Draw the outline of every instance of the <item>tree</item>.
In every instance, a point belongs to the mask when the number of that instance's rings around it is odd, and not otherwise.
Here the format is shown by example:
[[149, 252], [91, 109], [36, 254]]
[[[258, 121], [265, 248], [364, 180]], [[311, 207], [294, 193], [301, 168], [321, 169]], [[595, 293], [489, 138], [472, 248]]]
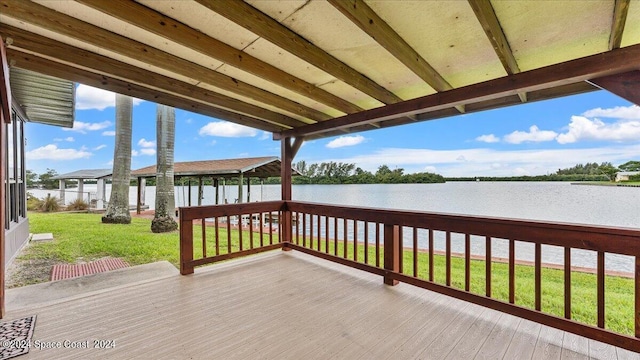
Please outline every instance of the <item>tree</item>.
[[44, 173], [39, 175], [39, 181], [42, 186], [46, 189], [54, 189], [58, 188], [58, 182], [57, 180], [53, 180], [52, 178], [58, 175], [56, 171], [52, 169], [47, 168], [47, 171]]
[[26, 170], [26, 177], [25, 175], [26, 184], [27, 188], [33, 188], [35, 185], [37, 181], [38, 175], [30, 170]]
[[158, 104], [157, 108], [156, 129], [157, 151], [156, 192], [155, 201], [155, 214], [151, 224], [151, 228], [152, 232], [157, 233], [168, 232], [176, 230], [178, 226], [174, 219], [175, 208], [174, 187], [174, 150], [175, 128], [175, 109], [171, 107]]
[[625, 163], [620, 165], [618, 168], [623, 171], [640, 171], [640, 161], [629, 161]]
[[116, 128], [111, 195], [105, 214], [102, 218], [102, 223], [109, 223], [130, 224], [131, 220], [129, 209], [129, 192], [131, 160], [132, 117], [132, 98], [124, 95], [116, 94]]
[[619, 172], [619, 169], [615, 167], [610, 163], [606, 162], [603, 162], [600, 166], [599, 168], [601, 173], [607, 176], [610, 182], [611, 181], [615, 181], [616, 174]]

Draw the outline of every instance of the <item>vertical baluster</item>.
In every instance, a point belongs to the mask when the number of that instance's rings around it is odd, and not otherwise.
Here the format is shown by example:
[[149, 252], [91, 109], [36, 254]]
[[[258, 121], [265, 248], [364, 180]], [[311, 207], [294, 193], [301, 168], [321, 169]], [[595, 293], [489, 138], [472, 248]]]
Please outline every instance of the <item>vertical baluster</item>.
[[634, 310], [635, 316], [635, 337], [640, 339], [640, 256], [636, 254], [635, 259], [635, 277], [634, 281], [635, 285], [635, 290], [634, 294], [635, 300], [635, 312]]
[[230, 219], [231, 219], [229, 215], [228, 214], [226, 218], [227, 226], [227, 253], [231, 253], [232, 252], [231, 245], [231, 226]]
[[[269, 214], [269, 220], [270, 218], [269, 225], [269, 241], [270, 245], [273, 244], [273, 212], [270, 211]], [[279, 217], [278, 222], [279, 222], [283, 219], [281, 219]]]
[[564, 247], [564, 307], [565, 319], [571, 319], [571, 247]]
[[398, 248], [399, 264], [399, 271], [402, 275], [404, 272], [404, 266], [403, 262], [404, 256], [404, 247], [403, 238], [404, 240], [403, 231], [404, 226], [398, 226], [399, 238]]
[[510, 239], [509, 242], [509, 297], [509, 301], [511, 304], [515, 304], [515, 244], [514, 240]]
[[429, 250], [429, 281], [434, 281], [434, 231], [431, 229], [429, 229], [429, 240], [428, 238], [429, 244], [428, 243]]
[[344, 218], [343, 221], [343, 258], [348, 258], [348, 223], [346, 218]]
[[491, 237], [487, 236], [485, 238], [485, 247], [486, 251], [485, 256], [485, 288], [487, 297], [491, 297], [492, 291], [491, 287], [492, 283], [492, 248], [491, 250], [492, 242]]
[[312, 249], [314, 248], [313, 244], [314, 236], [314, 230], [313, 232], [314, 226], [314, 218], [313, 214], [310, 214], [309, 217], [309, 223], [310, 221], [309, 228], [309, 248]]
[[215, 236], [215, 254], [218, 255], [219, 255], [220, 240], [219, 233], [219, 221], [218, 217], [216, 217], [214, 218]]
[[449, 286], [451, 285], [451, 234], [448, 230], [446, 233], [446, 265], [446, 285]]
[[243, 246], [242, 225], [243, 220], [242, 219], [242, 214], [239, 214], [238, 217], [238, 223], [237, 228], [238, 226], [239, 247], [240, 252], [241, 251], [243, 250]]
[[205, 218], [201, 219], [202, 240], [202, 250], [203, 258], [206, 258], [207, 256], [206, 245], [206, 235]]
[[327, 216], [325, 216], [325, 253], [329, 254], [330, 253], [329, 246], [329, 217]]
[[259, 231], [260, 243], [260, 247], [263, 247], [264, 245], [264, 238], [263, 240], [264, 234], [263, 228], [264, 224], [263, 223], [264, 213], [260, 213], [259, 218]]
[[337, 256], [338, 254], [338, 218], [336, 217], [334, 217], [334, 236], [333, 234], [334, 240], [334, 255]]
[[321, 251], [321, 216], [319, 215], [317, 215], [317, 250], [320, 251]]
[[470, 234], [465, 234], [465, 291], [470, 291], [470, 276], [471, 278], [470, 271], [471, 270], [470, 255], [471, 250], [470, 243]]
[[364, 224], [364, 241], [365, 239], [364, 246], [364, 263], [367, 264], [369, 263], [368, 256], [368, 221], [365, 221]]
[[353, 239], [354, 247], [353, 245], [354, 257], [354, 261], [358, 261], [358, 244], [357, 229], [357, 225], [358, 221], [355, 219], [353, 221]]
[[605, 253], [602, 251], [598, 251], [597, 254], [597, 325], [600, 329], [605, 327]]
[[375, 247], [376, 259], [375, 261], [376, 267], [380, 267], [380, 223], [375, 222], [375, 228], [376, 226], [375, 235], [376, 238], [375, 241]]
[[250, 245], [250, 249], [252, 249], [254, 248], [254, 244], [253, 225], [253, 214], [249, 214], [249, 231]]
[[278, 211], [278, 243], [282, 243], [283, 224], [284, 216], [284, 212], [282, 211]]
[[542, 294], [541, 287], [541, 244], [536, 242], [535, 247], [535, 270], [534, 268], [535, 274], [535, 309], [539, 311], [541, 310], [541, 292]]
[[413, 275], [414, 277], [418, 277], [418, 229], [415, 227], [413, 227]]
[[299, 231], [300, 223], [299, 214], [297, 211], [295, 214], [296, 227], [295, 228], [296, 244], [298, 245], [300, 244], [299, 237]]
[[302, 226], [303, 245], [305, 248], [307, 243], [306, 238], [306, 222], [307, 214], [305, 213], [303, 213], [302, 218], [303, 219]]

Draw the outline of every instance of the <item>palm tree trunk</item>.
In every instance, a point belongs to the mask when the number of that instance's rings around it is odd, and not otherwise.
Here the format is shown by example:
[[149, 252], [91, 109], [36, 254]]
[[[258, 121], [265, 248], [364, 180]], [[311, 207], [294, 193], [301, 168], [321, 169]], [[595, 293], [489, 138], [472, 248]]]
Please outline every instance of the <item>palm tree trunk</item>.
[[132, 98], [124, 95], [116, 94], [116, 129], [111, 193], [109, 203], [105, 214], [102, 218], [102, 223], [112, 223], [129, 224], [131, 220], [129, 209], [129, 193], [131, 158], [132, 116]]
[[175, 109], [171, 107], [158, 104], [157, 109], [156, 134], [157, 146], [157, 160], [155, 210], [155, 214], [151, 224], [151, 230], [155, 233], [167, 232], [176, 230], [178, 226], [174, 219], [175, 209], [174, 186], [174, 156], [175, 122]]

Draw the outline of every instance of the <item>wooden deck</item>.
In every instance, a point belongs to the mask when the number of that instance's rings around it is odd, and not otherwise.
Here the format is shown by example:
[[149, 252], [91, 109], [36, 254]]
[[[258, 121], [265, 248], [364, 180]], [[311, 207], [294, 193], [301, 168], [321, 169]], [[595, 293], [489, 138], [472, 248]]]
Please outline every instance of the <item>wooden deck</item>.
[[[9, 310], [6, 319], [34, 314], [38, 316], [32, 344], [40, 342], [88, 341], [89, 349], [33, 349], [19, 359], [98, 358], [121, 359], [139, 358], [188, 359], [326, 359], [330, 358], [361, 359], [640, 359], [637, 354], [469, 303], [403, 284], [393, 287], [383, 285], [380, 277], [299, 253], [277, 251], [196, 270], [195, 275], [174, 277], [108, 291], [36, 309]], [[115, 341], [115, 349], [93, 349], [95, 339]]]

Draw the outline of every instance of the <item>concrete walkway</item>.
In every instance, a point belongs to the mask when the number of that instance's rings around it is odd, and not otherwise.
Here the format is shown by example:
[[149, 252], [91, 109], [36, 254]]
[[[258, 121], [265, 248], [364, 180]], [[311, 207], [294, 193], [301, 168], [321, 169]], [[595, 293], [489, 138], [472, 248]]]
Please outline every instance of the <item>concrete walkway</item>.
[[5, 290], [6, 302], [6, 310], [14, 310], [35, 305], [42, 306], [65, 301], [113, 289], [119, 287], [124, 287], [174, 276], [178, 276], [179, 272], [174, 265], [167, 261], [162, 261], [153, 263], [141, 265], [85, 276], [9, 289]]

